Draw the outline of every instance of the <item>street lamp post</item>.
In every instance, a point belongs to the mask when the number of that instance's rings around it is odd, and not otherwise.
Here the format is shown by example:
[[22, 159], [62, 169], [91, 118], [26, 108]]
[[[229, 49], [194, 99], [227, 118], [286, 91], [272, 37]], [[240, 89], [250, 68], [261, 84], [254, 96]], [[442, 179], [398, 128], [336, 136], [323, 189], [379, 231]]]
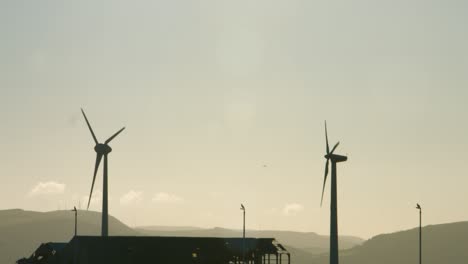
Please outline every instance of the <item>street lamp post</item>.
[[422, 210], [421, 206], [417, 203], [416, 209], [420, 210], [419, 211], [419, 264], [422, 264]]
[[242, 249], [242, 255], [243, 263], [245, 263], [245, 216], [246, 212], [245, 208], [243, 204], [241, 204], [241, 208], [240, 208], [243, 212], [243, 232]]
[[74, 236], [77, 236], [77, 210], [75, 206], [74, 209], [70, 211], [73, 211], [75, 214], [75, 221], [74, 232]]

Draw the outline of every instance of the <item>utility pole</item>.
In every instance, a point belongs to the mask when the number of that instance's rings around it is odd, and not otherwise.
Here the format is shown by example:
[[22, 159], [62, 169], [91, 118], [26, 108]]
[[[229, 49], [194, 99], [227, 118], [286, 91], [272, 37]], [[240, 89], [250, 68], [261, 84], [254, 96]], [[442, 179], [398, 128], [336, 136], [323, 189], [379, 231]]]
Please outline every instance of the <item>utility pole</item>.
[[73, 210], [70, 211], [73, 211], [75, 215], [75, 219], [74, 232], [74, 236], [77, 236], [77, 210], [75, 206]]
[[422, 209], [420, 205], [418, 204], [417, 203], [416, 209], [419, 209], [419, 264], [422, 264]]
[[241, 208], [240, 208], [243, 212], [243, 232], [242, 249], [242, 253], [243, 263], [245, 264], [245, 216], [246, 212], [245, 208], [243, 204], [241, 204]]

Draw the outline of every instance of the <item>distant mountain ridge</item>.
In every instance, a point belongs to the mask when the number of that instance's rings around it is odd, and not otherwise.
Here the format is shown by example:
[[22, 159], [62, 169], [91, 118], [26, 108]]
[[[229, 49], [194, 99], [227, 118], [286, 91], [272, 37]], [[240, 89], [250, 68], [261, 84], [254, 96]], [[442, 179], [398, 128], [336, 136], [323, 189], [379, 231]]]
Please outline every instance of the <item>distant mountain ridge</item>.
[[[351, 249], [340, 252], [340, 263], [345, 264], [369, 264], [373, 263], [386, 264], [411, 264], [418, 263], [419, 259], [419, 228], [415, 228], [388, 234], [378, 235]], [[429, 225], [422, 228], [422, 240], [423, 264], [438, 264], [442, 263], [453, 264], [464, 264], [468, 263], [468, 221], [460, 222], [432, 225]], [[323, 255], [314, 258], [315, 263], [322, 264], [328, 263], [328, 255]]]
[[[29, 256], [41, 243], [48, 242], [68, 242], [74, 236], [74, 213], [70, 211], [62, 211], [42, 212], [26, 211], [19, 209], [13, 209], [9, 210], [0, 210], [0, 263], [13, 263], [21, 257]], [[100, 235], [101, 214], [97, 212], [87, 211], [79, 211], [78, 224], [78, 231], [80, 235]], [[109, 216], [109, 232], [113, 235], [122, 235], [126, 236], [139, 235], [136, 231], [125, 225], [114, 217]]]
[[[274, 230], [246, 230], [246, 236], [251, 237], [263, 238], [268, 237], [275, 238], [284, 245], [304, 250], [304, 251], [315, 254], [325, 252], [328, 248], [329, 244], [329, 240], [328, 236], [319, 235], [313, 232], [276, 231]], [[242, 231], [222, 228], [217, 227], [209, 229], [201, 229], [201, 228], [189, 230], [190, 229], [182, 230], [170, 230], [166, 228], [163, 230], [156, 227], [136, 227], [135, 230], [140, 233], [153, 236], [178, 236], [201, 237], [242, 237]], [[360, 244], [365, 241], [361, 238], [350, 236], [342, 236], [340, 239], [340, 248], [347, 249]]]
[[[13, 263], [19, 258], [29, 256], [42, 242], [67, 242], [73, 237], [74, 221], [74, 213], [69, 211], [36, 212], [14, 209], [10, 210], [0, 210], [0, 263]], [[356, 237], [340, 237], [340, 264], [347, 264], [409, 264], [418, 263], [418, 227], [413, 229], [387, 234], [378, 235], [366, 241]], [[423, 264], [445, 263], [452, 264], [468, 264], [468, 222], [457, 222], [423, 227]], [[328, 237], [319, 235], [311, 232], [306, 233], [287, 231], [268, 231], [248, 230], [247, 236], [254, 237], [274, 237], [291, 252], [293, 264], [328, 264]], [[109, 216], [109, 235], [135, 236], [190, 236], [241, 237], [241, 231], [221, 228], [206, 229], [194, 227], [168, 227], [160, 226], [140, 227], [133, 229], [127, 226], [114, 217]], [[79, 211], [78, 235], [100, 235], [101, 213], [89, 211]]]
[[203, 230], [204, 228], [197, 227], [191, 226], [139, 226], [134, 228], [137, 229], [152, 231], [188, 231], [199, 230]]
[[[14, 263], [18, 258], [30, 256], [41, 243], [48, 242], [68, 242], [74, 236], [74, 213], [70, 211], [33, 212], [17, 209], [0, 210], [0, 263]], [[210, 237], [241, 237], [241, 231], [221, 228], [206, 229], [195, 227], [179, 227], [153, 226], [133, 229], [127, 226], [114, 217], [109, 216], [109, 235], [114, 236], [118, 235], [125, 236], [189, 236]], [[273, 237], [289, 249], [297, 261], [292, 262], [300, 264], [299, 260], [309, 260], [313, 254], [325, 251], [328, 244], [328, 237], [318, 235], [314, 233], [304, 233], [288, 231], [264, 231], [248, 230], [248, 237]], [[101, 212], [80, 211], [78, 213], [78, 235], [100, 235], [101, 221]], [[345, 237], [342, 245], [352, 246], [361, 243], [362, 239], [351, 237]]]

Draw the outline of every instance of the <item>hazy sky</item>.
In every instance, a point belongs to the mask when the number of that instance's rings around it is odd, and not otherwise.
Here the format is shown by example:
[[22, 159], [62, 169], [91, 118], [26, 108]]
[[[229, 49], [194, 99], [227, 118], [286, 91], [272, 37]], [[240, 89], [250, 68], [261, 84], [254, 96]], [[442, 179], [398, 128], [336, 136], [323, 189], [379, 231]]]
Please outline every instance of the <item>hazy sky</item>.
[[[1, 209], [18, 208], [43, 211], [69, 208], [80, 203], [84, 209], [91, 183], [95, 156], [93, 141], [80, 112], [80, 106], [85, 109], [99, 139], [103, 141], [123, 126], [128, 128], [111, 143], [109, 178], [110, 213], [130, 225], [179, 225], [242, 228], [241, 202], [247, 206], [247, 228], [312, 231], [327, 235], [329, 228], [329, 183], [326, 188], [324, 207], [319, 207], [323, 179], [325, 146], [323, 120], [328, 119], [330, 143], [342, 141], [337, 153], [349, 155], [349, 161], [338, 166], [339, 233], [367, 238], [380, 233], [415, 227], [418, 223], [417, 201], [423, 206], [425, 224], [467, 220], [468, 103], [468, 5], [466, 1], [380, 1], [370, 0], [348, 1], [219, 1], [5, 1], [0, 1], [0, 145]], [[101, 211], [100, 199], [98, 195], [89, 210]], [[100, 172], [95, 190], [102, 190], [102, 176]]]

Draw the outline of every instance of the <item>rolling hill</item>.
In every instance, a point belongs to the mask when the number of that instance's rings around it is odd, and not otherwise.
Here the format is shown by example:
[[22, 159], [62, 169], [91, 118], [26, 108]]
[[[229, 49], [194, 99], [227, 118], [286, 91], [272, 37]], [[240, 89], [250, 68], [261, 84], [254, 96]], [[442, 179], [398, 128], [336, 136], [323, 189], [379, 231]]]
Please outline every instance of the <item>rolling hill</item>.
[[[70, 240], [73, 235], [74, 218], [73, 212], [67, 211], [36, 212], [15, 209], [11, 210], [0, 210], [0, 263], [12, 263], [19, 258], [29, 256], [42, 242], [65, 242]], [[340, 237], [340, 248], [348, 248], [340, 252], [340, 264], [369, 264], [373, 263], [386, 264], [412, 264], [418, 262], [418, 228], [387, 234], [378, 235], [364, 242], [360, 239], [355, 237]], [[445, 263], [456, 264], [467, 263], [468, 257], [468, 222], [458, 222], [453, 223], [425, 226], [423, 230], [423, 261], [427, 264]], [[292, 264], [323, 264], [328, 263], [328, 257], [326, 253], [328, 248], [328, 237], [312, 233], [306, 233], [286, 231], [264, 231], [248, 230], [247, 235], [251, 237], [274, 237], [288, 249], [292, 255]], [[141, 227], [132, 229], [113, 217], [109, 217], [110, 235], [138, 236], [159, 235], [163, 236], [234, 237], [241, 237], [241, 231], [221, 228], [203, 229], [195, 227], [167, 227], [159, 226]], [[97, 212], [79, 211], [78, 234], [83, 235], [100, 235], [101, 214]]]
[[[276, 231], [272, 231], [246, 230], [246, 235], [249, 237], [265, 238], [270, 237], [276, 238], [278, 242], [286, 246], [301, 250], [308, 253], [315, 254], [326, 252], [328, 250], [329, 242], [328, 236], [324, 236], [311, 232]], [[242, 231], [221, 228], [203, 229], [196, 228], [180, 230], [177, 228], [170, 230], [167, 228], [162, 229], [157, 227], [138, 227], [135, 230], [143, 234], [154, 236], [179, 236], [202, 237], [242, 237]], [[340, 238], [340, 245], [344, 250], [360, 244], [364, 241], [361, 238], [349, 236], [344, 236]]]
[[[351, 249], [340, 252], [340, 263], [345, 264], [369, 264], [373, 263], [386, 264], [411, 264], [418, 263], [419, 258], [418, 243], [419, 243], [418, 228], [414, 228], [409, 230], [375, 236], [362, 244]], [[457, 264], [464, 264], [468, 263], [468, 222], [458, 222], [454, 223], [431, 225], [422, 228], [423, 263], [428, 264], [444, 263]], [[328, 256], [324, 255], [315, 259], [316, 262], [322, 264], [328, 263]]]
[[[14, 209], [10, 210], [0, 210], [0, 263], [13, 263], [19, 258], [29, 256], [42, 242], [67, 242], [73, 237], [74, 227], [74, 212], [68, 211], [36, 212]], [[290, 251], [293, 257], [293, 263], [304, 264], [317, 253], [325, 252], [328, 244], [328, 237], [318, 235], [314, 233], [306, 233], [287, 231], [260, 231], [248, 230], [248, 237], [274, 237]], [[221, 228], [205, 229], [194, 227], [175, 227], [155, 226], [132, 229], [110, 215], [109, 219], [110, 235], [137, 236], [184, 236], [213, 237], [241, 237], [241, 231]], [[88, 211], [78, 211], [78, 235], [100, 235], [101, 213]], [[359, 244], [362, 240], [355, 237], [345, 237], [341, 240], [344, 245], [349, 247]]]
[[[67, 242], [73, 237], [74, 227], [74, 213], [69, 211], [35, 212], [16, 209], [10, 210], [0, 210], [0, 263], [14, 263], [17, 259], [31, 255], [38, 246], [44, 242]], [[101, 213], [93, 212], [79, 211], [78, 233], [82, 235], [96, 235], [100, 234]], [[123, 224], [115, 218], [110, 216], [109, 219], [109, 231], [111, 235], [139, 235], [136, 231]]]

